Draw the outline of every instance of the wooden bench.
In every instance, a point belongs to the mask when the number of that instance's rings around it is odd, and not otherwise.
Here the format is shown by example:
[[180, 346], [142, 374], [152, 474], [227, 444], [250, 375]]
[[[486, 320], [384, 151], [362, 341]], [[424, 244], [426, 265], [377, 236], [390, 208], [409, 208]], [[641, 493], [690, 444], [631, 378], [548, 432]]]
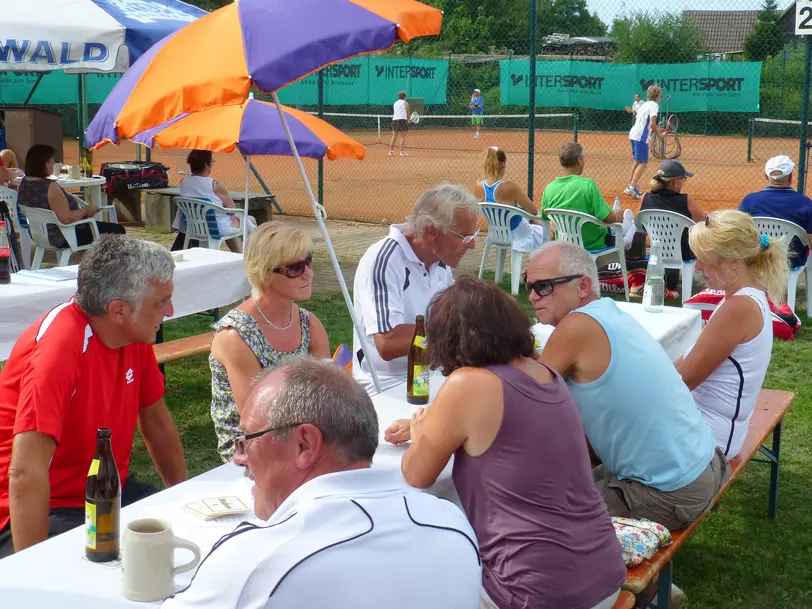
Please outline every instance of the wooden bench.
[[[730, 464], [731, 474], [712, 501], [711, 506], [715, 506], [733, 483], [740, 473], [751, 460], [768, 463], [771, 469], [768, 510], [769, 518], [774, 519], [776, 515], [777, 505], [779, 463], [782, 419], [792, 405], [795, 397], [793, 393], [764, 389], [759, 394], [742, 449]], [[690, 537], [709, 512], [706, 512], [687, 528], [672, 532], [672, 543], [661, 549], [650, 559], [635, 567], [629, 569], [623, 589], [638, 595], [658, 577], [657, 609], [668, 609], [670, 602], [670, 592], [672, 580], [672, 558]], [[771, 448], [767, 448], [764, 444], [771, 432], [773, 436]], [[756, 459], [752, 458], [760, 451], [767, 459]]]
[[636, 601], [635, 597], [632, 593], [625, 591], [621, 591], [618, 598], [611, 609], [633, 609]]
[[154, 344], [154, 350], [158, 363], [161, 365], [188, 357], [208, 353], [210, 350], [214, 331], [165, 342]]

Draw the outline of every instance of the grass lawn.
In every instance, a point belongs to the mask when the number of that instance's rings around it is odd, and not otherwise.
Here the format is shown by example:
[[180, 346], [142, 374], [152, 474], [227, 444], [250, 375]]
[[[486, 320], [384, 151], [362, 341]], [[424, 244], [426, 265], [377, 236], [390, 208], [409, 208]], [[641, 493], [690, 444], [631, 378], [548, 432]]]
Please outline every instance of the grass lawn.
[[[808, 355], [812, 346], [812, 331], [804, 327], [792, 342], [776, 341], [765, 387], [791, 391], [797, 395], [795, 405], [788, 415], [783, 428], [778, 518], [772, 522], [766, 517], [769, 482], [769, 466], [752, 462], [734, 484], [721, 503], [717, 512], [710, 514], [676, 558], [674, 580], [686, 592], [689, 607], [707, 609], [767, 609], [812, 607], [812, 528], [809, 517], [812, 503], [812, 388], [812, 359]], [[167, 402], [181, 433], [190, 475], [196, 475], [220, 464], [210, 414], [210, 373], [206, 358], [202, 356], [167, 365]], [[340, 292], [317, 292], [306, 306], [324, 322], [333, 350], [339, 343], [352, 344], [351, 322]], [[202, 315], [166, 323], [166, 340], [203, 332], [213, 320]], [[133, 471], [142, 479], [159, 482], [143, 445], [139, 437], [133, 452]], [[532, 309], [523, 290], [518, 300], [530, 314]], [[509, 290], [508, 276], [502, 286]]]

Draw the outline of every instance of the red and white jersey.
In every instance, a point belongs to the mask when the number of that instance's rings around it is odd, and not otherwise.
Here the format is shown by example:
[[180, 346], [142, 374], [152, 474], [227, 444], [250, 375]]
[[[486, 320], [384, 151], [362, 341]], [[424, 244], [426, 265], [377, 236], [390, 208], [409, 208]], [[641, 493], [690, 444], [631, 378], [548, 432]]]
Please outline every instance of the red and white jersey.
[[122, 482], [126, 480], [139, 408], [153, 405], [164, 396], [164, 382], [151, 345], [136, 343], [113, 350], [95, 335], [86, 314], [72, 300], [53, 309], [30, 326], [18, 339], [0, 376], [0, 530], [9, 520], [9, 483], [8, 474], [13, 438], [18, 432], [37, 431], [52, 436], [57, 444], [50, 466], [50, 508], [84, 506], [87, 471], [95, 453], [97, 428], [106, 426], [112, 430], [112, 448]]

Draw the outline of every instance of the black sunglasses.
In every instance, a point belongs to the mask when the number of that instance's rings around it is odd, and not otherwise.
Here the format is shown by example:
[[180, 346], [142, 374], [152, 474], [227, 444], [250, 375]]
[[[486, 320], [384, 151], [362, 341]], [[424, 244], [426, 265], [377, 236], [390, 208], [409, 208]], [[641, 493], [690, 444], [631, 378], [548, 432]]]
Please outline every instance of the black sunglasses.
[[555, 285], [567, 283], [580, 278], [584, 275], [571, 275], [553, 278], [537, 280], [533, 282], [527, 282], [527, 275], [526, 271], [523, 275], [522, 279], [528, 293], [529, 294], [532, 290], [540, 297], [546, 296], [552, 293]]
[[298, 426], [300, 424], [290, 424], [282, 426], [268, 429], [248, 434], [243, 434], [235, 436], [233, 439], [235, 450], [235, 456], [243, 456], [245, 453], [245, 447], [247, 442], [267, 434]]
[[283, 275], [289, 278], [297, 278], [304, 274], [306, 268], [312, 268], [312, 262], [313, 260], [312, 253], [309, 253], [305, 259], [291, 263], [282, 267], [273, 269], [273, 272]]

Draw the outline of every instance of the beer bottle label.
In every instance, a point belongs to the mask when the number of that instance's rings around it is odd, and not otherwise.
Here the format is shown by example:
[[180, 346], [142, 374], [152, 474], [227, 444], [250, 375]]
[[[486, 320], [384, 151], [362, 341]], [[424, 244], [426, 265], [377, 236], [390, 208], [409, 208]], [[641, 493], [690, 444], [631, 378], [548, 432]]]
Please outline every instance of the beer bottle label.
[[97, 528], [96, 505], [86, 501], [85, 505], [86, 519], [86, 547], [92, 550], [96, 549]]
[[414, 365], [413, 370], [413, 380], [412, 393], [413, 397], [429, 397], [429, 379], [430, 371], [427, 366]]
[[414, 341], [414, 345], [421, 349], [426, 349], [426, 337], [424, 336], [415, 336]]
[[87, 475], [88, 477], [93, 476], [98, 474], [99, 467], [100, 461], [97, 459], [93, 459], [92, 461]]

